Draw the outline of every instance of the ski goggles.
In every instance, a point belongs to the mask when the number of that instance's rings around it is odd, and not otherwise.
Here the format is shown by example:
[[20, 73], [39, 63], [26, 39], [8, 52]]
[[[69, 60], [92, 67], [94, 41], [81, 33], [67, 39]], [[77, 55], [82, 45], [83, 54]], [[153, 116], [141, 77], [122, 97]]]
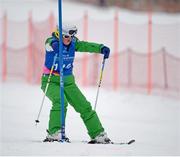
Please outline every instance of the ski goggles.
[[73, 35], [77, 34], [77, 29], [75, 30], [69, 30], [68, 34], [71, 36], [75, 36]]
[[[76, 31], [72, 30], [74, 31], [69, 31], [69, 33], [62, 34], [62, 37], [65, 38], [69, 38], [74, 36], [77, 32], [77, 29]], [[59, 37], [59, 31], [56, 30], [54, 33], [54, 34], [58, 39]]]
[[64, 39], [65, 38], [73, 37], [76, 33], [77, 35], [77, 29], [73, 30], [63, 31], [64, 34], [63, 35]]
[[63, 38], [69, 38], [73, 36], [68, 35], [63, 35], [62, 34]]

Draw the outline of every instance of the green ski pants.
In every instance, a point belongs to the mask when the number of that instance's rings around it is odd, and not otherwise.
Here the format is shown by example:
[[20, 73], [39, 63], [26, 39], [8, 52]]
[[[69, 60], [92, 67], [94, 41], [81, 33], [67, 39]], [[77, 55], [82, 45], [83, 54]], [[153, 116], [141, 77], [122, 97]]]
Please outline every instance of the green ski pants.
[[[103, 128], [99, 119], [96, 112], [92, 109], [90, 102], [86, 100], [85, 96], [83, 95], [77, 86], [73, 75], [68, 75], [70, 76], [64, 76], [64, 97], [65, 113], [65, 117], [66, 115], [68, 102], [74, 108], [76, 112], [80, 113], [80, 117], [81, 117], [88, 131], [89, 136], [93, 139], [94, 138], [101, 132], [105, 130]], [[56, 76], [52, 75], [51, 78], [50, 82], [46, 95], [51, 101], [52, 103], [52, 107], [50, 111], [49, 123], [48, 130], [51, 134], [55, 133], [57, 130], [61, 129], [61, 113], [60, 86], [60, 80], [59, 76]], [[41, 79], [41, 88], [44, 92], [48, 81], [48, 75], [43, 75]]]

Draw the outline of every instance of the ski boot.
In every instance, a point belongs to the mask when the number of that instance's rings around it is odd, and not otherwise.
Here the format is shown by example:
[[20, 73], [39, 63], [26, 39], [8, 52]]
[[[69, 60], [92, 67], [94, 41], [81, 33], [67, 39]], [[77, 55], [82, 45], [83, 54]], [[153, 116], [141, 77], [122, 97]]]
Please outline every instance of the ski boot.
[[110, 144], [111, 142], [111, 140], [107, 137], [107, 133], [105, 132], [101, 132], [100, 134], [90, 141], [89, 140], [88, 144]]
[[[44, 142], [52, 142], [56, 141], [61, 142], [62, 141], [61, 136], [61, 130], [56, 131], [54, 134], [50, 134], [48, 130], [47, 129], [47, 133], [48, 133], [46, 137], [43, 141]], [[70, 142], [69, 138], [65, 136], [65, 137], [64, 141], [70, 143]]]

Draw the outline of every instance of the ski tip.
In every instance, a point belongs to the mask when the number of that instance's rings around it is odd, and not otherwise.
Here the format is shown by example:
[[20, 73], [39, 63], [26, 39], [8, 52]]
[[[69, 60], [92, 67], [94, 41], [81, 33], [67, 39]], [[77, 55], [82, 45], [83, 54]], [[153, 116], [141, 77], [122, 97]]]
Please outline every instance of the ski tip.
[[135, 140], [133, 139], [131, 140], [127, 143], [129, 145], [135, 142]]

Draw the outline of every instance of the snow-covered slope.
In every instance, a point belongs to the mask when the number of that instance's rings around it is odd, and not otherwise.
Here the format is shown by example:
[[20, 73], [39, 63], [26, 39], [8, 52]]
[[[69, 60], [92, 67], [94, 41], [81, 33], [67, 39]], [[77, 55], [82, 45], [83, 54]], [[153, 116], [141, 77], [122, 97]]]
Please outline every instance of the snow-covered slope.
[[[125, 145], [124, 146], [108, 145], [91, 145], [78, 143], [77, 141], [89, 140], [86, 130], [78, 114], [73, 109], [70, 105], [68, 109], [66, 128], [66, 133], [71, 140], [76, 142], [71, 144], [59, 143], [42, 143], [42, 141], [46, 135], [46, 131], [48, 120], [48, 115], [51, 104], [47, 98], [46, 98], [38, 126], [35, 126], [35, 122], [43, 95], [40, 89], [40, 86], [32, 86], [22, 83], [7, 83], [1, 84], [2, 98], [0, 111], [1, 115], [1, 124], [0, 155], [76, 155], [80, 156], [91, 155], [166, 155], [180, 155], [180, 104], [179, 100], [174, 100], [162, 97], [151, 96], [122, 92], [112, 92], [101, 89], [98, 102], [97, 111], [110, 138], [114, 141], [118, 141], [122, 142], [134, 138], [137, 142], [129, 146]], [[96, 92], [96, 88], [81, 88], [83, 92], [92, 103], [93, 107]]]

